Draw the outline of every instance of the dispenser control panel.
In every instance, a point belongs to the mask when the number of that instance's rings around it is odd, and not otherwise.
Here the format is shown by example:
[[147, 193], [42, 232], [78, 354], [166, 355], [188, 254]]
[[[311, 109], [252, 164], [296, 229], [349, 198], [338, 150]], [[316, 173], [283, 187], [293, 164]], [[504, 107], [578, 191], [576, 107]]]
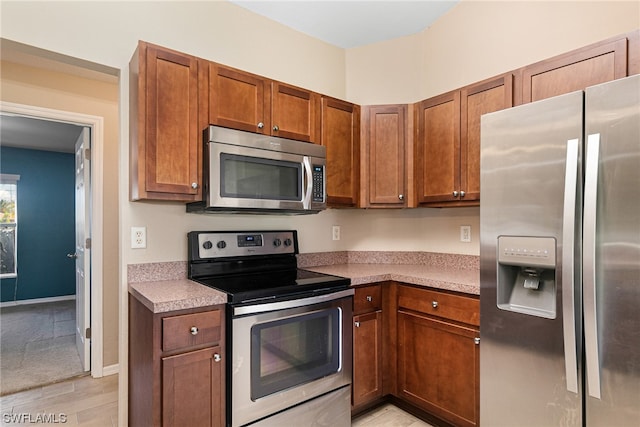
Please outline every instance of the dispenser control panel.
[[556, 264], [556, 239], [552, 237], [536, 237], [514, 236], [498, 236], [498, 261], [500, 264], [549, 268], [555, 268]]

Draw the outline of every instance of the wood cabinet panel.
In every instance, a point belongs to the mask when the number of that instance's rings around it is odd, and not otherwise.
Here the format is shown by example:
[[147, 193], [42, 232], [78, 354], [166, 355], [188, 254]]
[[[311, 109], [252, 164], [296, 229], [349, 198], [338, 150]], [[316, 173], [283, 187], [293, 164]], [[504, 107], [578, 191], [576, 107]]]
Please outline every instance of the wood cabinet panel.
[[382, 360], [381, 356], [382, 346], [382, 311], [378, 310], [373, 312], [354, 316], [354, 326], [353, 330], [354, 344], [353, 379], [353, 388], [352, 392], [353, 400], [353, 406], [356, 407], [372, 402], [382, 397]]
[[200, 162], [201, 154], [201, 136], [198, 123], [198, 60], [194, 57], [140, 41], [138, 49], [130, 63], [131, 81], [131, 107], [130, 111], [131, 139], [130, 145], [131, 155], [131, 200], [147, 199], [191, 201], [199, 200], [201, 196], [200, 184], [202, 169]]
[[360, 180], [360, 107], [354, 104], [328, 97], [322, 97], [321, 143], [327, 149], [326, 178], [327, 204], [333, 207], [355, 207], [358, 203]]
[[480, 316], [479, 299], [435, 291], [408, 286], [400, 286], [398, 290], [398, 307], [401, 309], [406, 309], [454, 321], [471, 325], [479, 326]]
[[209, 311], [208, 312], [189, 314], [178, 316], [166, 317], [162, 319], [162, 348], [164, 352], [206, 344], [214, 344], [220, 341], [221, 335], [221, 314], [219, 310]]
[[221, 363], [216, 360], [216, 355], [221, 356], [220, 346], [162, 358], [163, 396], [162, 401], [163, 427], [176, 426], [222, 426], [223, 421], [220, 391], [225, 389], [221, 381]]
[[544, 99], [582, 89], [591, 86], [627, 76], [627, 60], [628, 40], [626, 36], [615, 39], [611, 39], [582, 48], [523, 68], [523, 87], [522, 102], [526, 103]]
[[398, 315], [398, 385], [400, 397], [437, 416], [458, 426], [477, 426], [479, 421], [479, 347], [474, 341], [479, 335], [477, 329], [459, 326], [411, 313], [400, 311]]
[[280, 82], [272, 81], [272, 103], [271, 134], [275, 136], [309, 142], [320, 143], [320, 95], [314, 92], [289, 85]]
[[367, 129], [367, 149], [366, 153], [367, 171], [367, 186], [366, 199], [364, 205], [370, 207], [406, 207], [405, 189], [406, 185], [405, 151], [407, 122], [407, 105], [387, 105], [385, 106], [369, 106], [366, 111]]
[[271, 124], [271, 113], [270, 109], [271, 89], [270, 82], [265, 78], [218, 64], [209, 62], [209, 116], [210, 124], [233, 128], [256, 133], [270, 134]]
[[382, 309], [382, 285], [372, 285], [374, 286], [356, 287], [354, 295], [354, 314], [370, 312]]

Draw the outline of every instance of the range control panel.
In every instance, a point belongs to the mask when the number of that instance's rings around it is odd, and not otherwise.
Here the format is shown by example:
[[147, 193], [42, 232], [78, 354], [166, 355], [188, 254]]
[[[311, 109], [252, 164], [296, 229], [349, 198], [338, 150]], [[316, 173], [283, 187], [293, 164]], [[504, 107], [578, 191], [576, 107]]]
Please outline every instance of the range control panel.
[[556, 262], [556, 239], [551, 237], [502, 236], [498, 237], [498, 263], [507, 265], [528, 266], [538, 267], [555, 268]]
[[298, 254], [297, 239], [297, 232], [292, 230], [287, 231], [235, 232], [192, 232], [190, 238], [196, 237], [198, 247], [197, 251], [199, 259], [210, 259], [224, 257], [237, 257], [259, 255]]

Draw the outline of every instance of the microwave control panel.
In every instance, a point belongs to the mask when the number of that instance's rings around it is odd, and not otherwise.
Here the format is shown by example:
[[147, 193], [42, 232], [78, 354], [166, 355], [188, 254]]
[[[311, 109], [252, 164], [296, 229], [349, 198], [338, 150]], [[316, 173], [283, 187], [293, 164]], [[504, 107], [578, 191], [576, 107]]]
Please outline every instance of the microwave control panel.
[[312, 168], [313, 187], [312, 198], [313, 202], [324, 202], [324, 165], [313, 165]]

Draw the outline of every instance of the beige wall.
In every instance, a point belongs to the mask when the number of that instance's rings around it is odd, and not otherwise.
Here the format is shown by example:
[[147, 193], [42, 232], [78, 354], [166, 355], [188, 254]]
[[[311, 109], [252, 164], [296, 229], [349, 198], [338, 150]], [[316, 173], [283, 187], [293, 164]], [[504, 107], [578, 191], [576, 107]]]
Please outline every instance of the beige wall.
[[[589, 44], [640, 28], [640, 1], [462, 1], [427, 29], [417, 35], [347, 50], [346, 55], [347, 85], [347, 98], [361, 104], [392, 103], [411, 103]], [[406, 64], [412, 64], [412, 71], [405, 70]]]
[[2, 61], [1, 66], [0, 97], [2, 101], [104, 117], [105, 128], [103, 168], [108, 179], [104, 179], [103, 190], [104, 205], [103, 216], [103, 288], [102, 303], [104, 316], [103, 329], [103, 362], [105, 366], [118, 364], [118, 294], [119, 286], [118, 265], [119, 261], [118, 232], [119, 228], [118, 215], [118, 161], [119, 149], [118, 126], [118, 84], [101, 82], [58, 72], [48, 71], [23, 65]]

